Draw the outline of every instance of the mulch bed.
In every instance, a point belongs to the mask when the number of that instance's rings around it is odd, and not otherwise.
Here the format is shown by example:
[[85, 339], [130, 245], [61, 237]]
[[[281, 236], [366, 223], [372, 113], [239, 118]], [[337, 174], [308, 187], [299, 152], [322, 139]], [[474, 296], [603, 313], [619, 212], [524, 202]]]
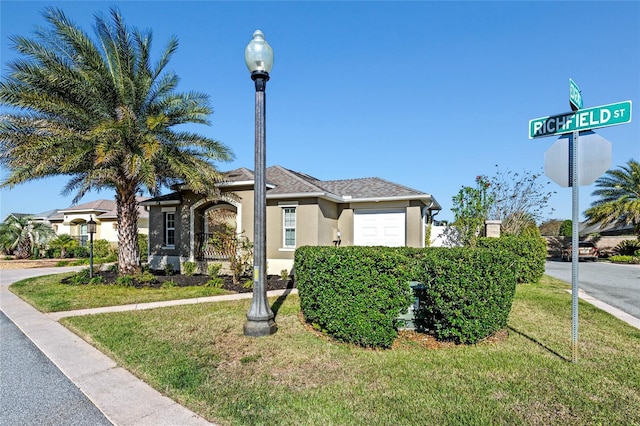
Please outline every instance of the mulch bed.
[[[166, 275], [164, 271], [151, 271], [155, 278], [155, 282], [146, 282], [134, 281], [134, 286], [138, 288], [146, 287], [159, 288], [164, 284], [171, 281], [176, 287], [201, 286], [206, 285], [211, 278], [210, 276], [201, 274], [196, 274], [189, 276], [182, 274], [178, 274]], [[244, 284], [252, 279], [249, 277], [242, 278], [238, 284], [234, 284], [231, 275], [223, 275], [219, 277], [223, 280], [222, 288], [237, 293], [246, 293], [254, 291], [251, 287], [245, 288]], [[295, 288], [295, 283], [293, 279], [283, 280], [277, 275], [269, 275], [265, 283], [265, 287], [266, 291], [290, 288]], [[101, 283], [106, 285], [115, 284], [118, 276], [116, 272], [110, 271], [98, 271], [93, 275], [102, 277]]]

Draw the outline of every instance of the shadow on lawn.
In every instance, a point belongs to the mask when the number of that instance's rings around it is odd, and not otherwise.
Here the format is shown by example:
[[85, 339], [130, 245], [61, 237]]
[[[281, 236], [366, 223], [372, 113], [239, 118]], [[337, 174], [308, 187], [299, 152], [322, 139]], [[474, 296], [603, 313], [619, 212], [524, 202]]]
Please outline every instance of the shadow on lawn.
[[543, 343], [535, 338], [524, 333], [511, 326], [508, 326], [509, 329], [521, 336], [527, 339], [536, 344], [547, 351], [561, 359], [567, 362], [571, 362], [571, 359], [568, 358], [556, 351], [547, 346]]
[[288, 296], [291, 292], [294, 287], [294, 283], [291, 279], [287, 284], [286, 289], [283, 293], [283, 294], [278, 297], [271, 307], [272, 310], [274, 314], [274, 316], [277, 315], [278, 311], [285, 301]]

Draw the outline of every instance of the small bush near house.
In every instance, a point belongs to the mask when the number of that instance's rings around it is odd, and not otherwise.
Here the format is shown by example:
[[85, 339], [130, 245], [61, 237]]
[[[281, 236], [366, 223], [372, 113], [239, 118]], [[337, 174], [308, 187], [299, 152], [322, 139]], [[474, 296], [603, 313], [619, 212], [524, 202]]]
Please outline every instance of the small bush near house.
[[124, 287], [132, 287], [135, 285], [135, 281], [134, 277], [129, 275], [124, 275], [126, 276], [120, 276], [116, 278], [116, 285], [118, 285]]
[[182, 272], [187, 276], [192, 276], [196, 273], [197, 264], [194, 262], [187, 261], [182, 264]]
[[89, 256], [89, 247], [77, 246], [69, 249], [68, 249], [67, 253], [71, 256], [69, 257], [78, 258], [88, 258]]
[[539, 237], [504, 236], [499, 238], [478, 238], [477, 247], [501, 250], [505, 250], [517, 256], [516, 271], [516, 278], [518, 283], [538, 283], [544, 274], [547, 251], [545, 240]]
[[300, 297], [300, 304], [306, 321], [339, 340], [365, 347], [390, 347], [397, 335], [397, 316], [406, 310], [411, 301], [407, 263], [409, 258], [395, 249], [383, 247], [303, 247], [296, 250], [294, 263], [296, 272], [296, 283]]
[[448, 340], [468, 344], [475, 343], [506, 327], [515, 291], [517, 257], [505, 250], [496, 249], [444, 248], [435, 248], [412, 253], [416, 259], [412, 277], [424, 285], [424, 289], [415, 291], [421, 301], [416, 317], [416, 323], [419, 330], [432, 332], [439, 340]]
[[289, 271], [286, 269], [282, 269], [280, 273], [280, 279], [284, 281], [287, 281], [289, 278]]
[[111, 245], [108, 241], [104, 239], [97, 240], [93, 242], [93, 250], [94, 258], [107, 258], [114, 255], [115, 251]]
[[207, 268], [208, 274], [211, 277], [217, 277], [219, 274], [222, 268], [222, 264], [220, 263], [210, 263]]
[[222, 263], [210, 263], [207, 268], [209, 277], [211, 278], [207, 281], [206, 285], [210, 287], [217, 288], [221, 288], [224, 283], [223, 279], [219, 275], [220, 271], [222, 267]]
[[147, 262], [148, 260], [148, 243], [149, 239], [147, 234], [140, 234], [140, 232], [137, 236], [138, 247], [141, 261], [143, 262]]
[[166, 276], [170, 276], [174, 274], [174, 268], [173, 264], [167, 263], [166, 263], [163, 268]]

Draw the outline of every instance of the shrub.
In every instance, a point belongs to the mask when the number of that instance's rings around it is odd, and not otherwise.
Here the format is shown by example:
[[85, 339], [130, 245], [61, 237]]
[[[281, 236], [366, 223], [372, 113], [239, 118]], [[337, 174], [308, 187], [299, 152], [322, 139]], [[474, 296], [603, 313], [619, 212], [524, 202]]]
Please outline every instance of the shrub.
[[303, 247], [296, 250], [294, 264], [301, 306], [305, 319], [315, 327], [325, 331], [336, 339], [366, 347], [390, 347], [397, 335], [397, 319], [400, 313], [405, 311], [411, 302], [407, 263], [408, 257], [402, 255], [399, 250], [385, 247]]
[[640, 256], [636, 255], [637, 256], [625, 255], [615, 255], [608, 258], [610, 262], [617, 263], [639, 264], [640, 264]]
[[614, 248], [614, 252], [618, 255], [625, 256], [633, 256], [640, 248], [640, 240], [623, 240]]
[[280, 273], [280, 279], [284, 281], [287, 281], [289, 278], [289, 271], [286, 269], [282, 269]]
[[207, 282], [205, 285], [208, 287], [217, 288], [222, 288], [224, 283], [223, 279], [221, 277], [217, 276], [212, 276]]
[[71, 257], [78, 258], [88, 258], [89, 256], [89, 248], [87, 247], [80, 246], [76, 246], [68, 249], [68, 253], [69, 253]]
[[135, 279], [139, 282], [143, 284], [149, 285], [155, 283], [159, 280], [149, 271], [145, 271], [135, 276]]
[[500, 250], [505, 250], [514, 254], [518, 257], [516, 265], [516, 278], [518, 283], [538, 283], [544, 274], [547, 251], [546, 243], [544, 239], [540, 237], [529, 237], [505, 236], [498, 238], [479, 238], [477, 244], [478, 247], [488, 248]]
[[169, 263], [166, 263], [163, 268], [166, 276], [169, 276], [174, 274], [174, 268], [173, 264]]
[[93, 250], [94, 258], [107, 258], [114, 255], [115, 251], [111, 245], [108, 241], [104, 239], [97, 240], [93, 242]]
[[116, 285], [117, 285], [125, 287], [133, 287], [135, 284], [135, 280], [133, 276], [127, 275], [123, 275], [125, 276], [120, 276], [116, 278]]
[[140, 256], [141, 262], [147, 262], [148, 260], [148, 248], [149, 238], [147, 234], [143, 234], [139, 233], [137, 236], [137, 242]]
[[163, 282], [161, 286], [163, 288], [173, 288], [177, 286], [177, 283], [173, 280], [170, 280]]
[[95, 285], [103, 283], [103, 277], [101, 276], [94, 276], [89, 280], [88, 284], [93, 285]]
[[454, 341], [460, 343], [475, 343], [506, 326], [515, 291], [517, 257], [505, 250], [494, 249], [444, 248], [433, 248], [413, 253], [416, 259], [413, 269], [413, 278], [424, 285], [423, 289], [415, 291], [420, 301], [416, 321], [418, 331], [432, 331], [438, 339]]
[[90, 280], [90, 276], [89, 278], [90, 273], [89, 269], [82, 269], [70, 277], [68, 278], [66, 282], [71, 285], [84, 285], [89, 284]]
[[187, 276], [192, 276], [196, 273], [197, 264], [194, 262], [187, 261], [182, 264], [182, 272]]
[[211, 277], [217, 277], [219, 274], [222, 267], [222, 263], [212, 263], [207, 266], [208, 275]]

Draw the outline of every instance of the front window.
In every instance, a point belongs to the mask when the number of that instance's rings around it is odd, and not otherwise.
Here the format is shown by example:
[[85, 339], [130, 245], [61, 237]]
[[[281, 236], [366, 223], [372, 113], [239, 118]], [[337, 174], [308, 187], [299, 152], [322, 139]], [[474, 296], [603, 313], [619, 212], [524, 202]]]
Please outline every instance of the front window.
[[79, 227], [80, 231], [80, 236], [79, 234], [80, 240], [80, 245], [84, 247], [88, 246], [87, 245], [88, 237], [88, 228], [86, 223], [82, 223]]
[[292, 248], [296, 246], [296, 207], [288, 207], [283, 209], [283, 231], [284, 247], [292, 247]]
[[175, 212], [165, 212], [165, 246], [175, 246]]

